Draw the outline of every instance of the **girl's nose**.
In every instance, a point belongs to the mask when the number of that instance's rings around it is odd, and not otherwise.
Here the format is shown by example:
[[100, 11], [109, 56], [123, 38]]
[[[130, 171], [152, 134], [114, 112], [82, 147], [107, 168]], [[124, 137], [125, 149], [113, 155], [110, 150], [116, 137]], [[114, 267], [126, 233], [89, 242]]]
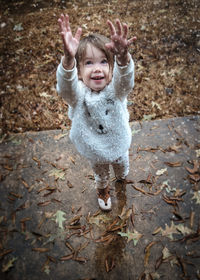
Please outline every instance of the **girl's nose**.
[[95, 64], [94, 72], [101, 72], [101, 66], [99, 64]]

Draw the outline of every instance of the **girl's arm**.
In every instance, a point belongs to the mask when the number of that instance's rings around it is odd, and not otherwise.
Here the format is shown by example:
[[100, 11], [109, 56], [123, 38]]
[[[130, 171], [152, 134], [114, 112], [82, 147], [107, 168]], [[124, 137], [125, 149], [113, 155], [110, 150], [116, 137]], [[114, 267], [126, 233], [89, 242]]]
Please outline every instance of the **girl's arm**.
[[66, 100], [69, 105], [74, 106], [77, 100], [77, 95], [79, 92], [77, 71], [75, 63], [75, 56], [79, 45], [80, 37], [82, 32], [82, 28], [78, 28], [74, 37], [72, 34], [69, 21], [69, 16], [62, 14], [58, 20], [59, 25], [60, 29], [60, 33], [63, 41], [64, 51], [64, 55], [59, 66], [58, 67], [56, 75], [57, 79], [57, 92]]
[[114, 54], [116, 59], [114, 66], [113, 79], [113, 83], [116, 91], [116, 95], [121, 99], [125, 98], [130, 92], [132, 89], [134, 85], [134, 63], [128, 50], [129, 46], [136, 40], [136, 37], [132, 37], [132, 38], [128, 40], [127, 38], [128, 32], [128, 26], [124, 22], [122, 25], [118, 18], [116, 21], [117, 29], [110, 20], [106, 21], [110, 29], [111, 38], [111, 42], [106, 44], [106, 47], [111, 50]]
[[69, 16], [67, 14], [65, 15], [61, 14], [60, 18], [58, 20], [59, 25], [60, 29], [60, 33], [63, 41], [64, 51], [64, 56], [62, 62], [64, 68], [68, 70], [68, 69], [72, 69], [74, 66], [74, 59], [78, 48], [81, 35], [82, 31], [83, 30], [79, 27], [76, 32], [74, 38], [71, 31], [69, 20]]

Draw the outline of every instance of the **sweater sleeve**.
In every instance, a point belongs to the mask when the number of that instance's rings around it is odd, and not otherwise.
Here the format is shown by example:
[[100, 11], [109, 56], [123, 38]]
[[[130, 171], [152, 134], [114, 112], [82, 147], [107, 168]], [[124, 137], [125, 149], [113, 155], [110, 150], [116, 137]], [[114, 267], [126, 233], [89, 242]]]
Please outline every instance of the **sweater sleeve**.
[[114, 64], [113, 77], [113, 81], [116, 94], [117, 97], [121, 99], [123, 99], [128, 96], [129, 92], [130, 93], [134, 86], [134, 62], [130, 54], [130, 61], [128, 65], [124, 66], [119, 66], [115, 60]]
[[70, 106], [74, 107], [76, 103], [78, 98], [79, 88], [78, 78], [76, 65], [76, 61], [75, 60], [75, 65], [73, 69], [67, 70], [62, 66], [62, 59], [61, 62], [58, 67], [57, 70], [56, 75], [57, 83], [56, 88], [58, 93]]

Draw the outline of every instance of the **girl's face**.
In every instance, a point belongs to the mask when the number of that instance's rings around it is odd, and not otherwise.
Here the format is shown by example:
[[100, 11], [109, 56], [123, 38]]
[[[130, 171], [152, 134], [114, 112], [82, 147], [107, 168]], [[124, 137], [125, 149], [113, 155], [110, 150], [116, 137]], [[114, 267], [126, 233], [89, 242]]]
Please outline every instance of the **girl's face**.
[[111, 81], [112, 75], [112, 71], [109, 66], [109, 64], [105, 55], [102, 51], [91, 44], [87, 44], [85, 57], [84, 58], [80, 63], [80, 72], [79, 77], [87, 87], [96, 92], [98, 92], [102, 90]]

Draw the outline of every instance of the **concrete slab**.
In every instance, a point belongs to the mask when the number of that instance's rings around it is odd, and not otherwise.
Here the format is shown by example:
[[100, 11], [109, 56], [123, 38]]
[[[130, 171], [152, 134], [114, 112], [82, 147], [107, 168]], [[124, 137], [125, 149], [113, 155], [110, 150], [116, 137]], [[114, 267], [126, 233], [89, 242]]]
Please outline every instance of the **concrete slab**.
[[200, 146], [200, 116], [188, 117], [138, 123], [132, 123], [133, 142], [130, 151], [130, 174], [127, 182], [117, 182], [111, 169], [111, 192], [113, 204], [112, 212], [106, 213], [99, 211], [96, 199], [96, 193], [92, 171], [87, 161], [78, 154], [68, 138], [68, 131], [51, 131], [11, 135], [0, 143], [0, 190], [1, 194], [0, 205], [0, 262], [1, 268], [0, 279], [66, 279], [74, 280], [86, 279], [200, 279], [200, 270], [199, 253], [200, 237], [199, 210], [200, 198], [199, 183], [200, 179], [199, 168]]

